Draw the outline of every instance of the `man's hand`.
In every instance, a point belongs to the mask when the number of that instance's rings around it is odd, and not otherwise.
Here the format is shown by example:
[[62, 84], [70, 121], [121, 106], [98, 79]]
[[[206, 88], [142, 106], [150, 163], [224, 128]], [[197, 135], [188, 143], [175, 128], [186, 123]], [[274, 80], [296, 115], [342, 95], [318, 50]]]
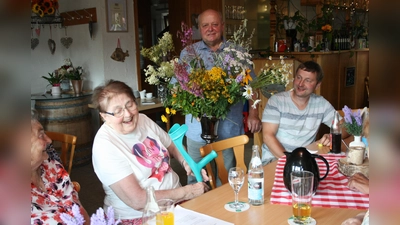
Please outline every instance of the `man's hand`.
[[321, 146], [319, 145], [325, 146], [329, 146], [330, 144], [330, 134], [324, 134], [321, 139], [317, 141], [318, 145]]
[[250, 132], [254, 133], [256, 132], [260, 132], [262, 128], [262, 124], [260, 118], [259, 120], [258, 116], [250, 116], [250, 114], [247, 120], [247, 125], [250, 131]]

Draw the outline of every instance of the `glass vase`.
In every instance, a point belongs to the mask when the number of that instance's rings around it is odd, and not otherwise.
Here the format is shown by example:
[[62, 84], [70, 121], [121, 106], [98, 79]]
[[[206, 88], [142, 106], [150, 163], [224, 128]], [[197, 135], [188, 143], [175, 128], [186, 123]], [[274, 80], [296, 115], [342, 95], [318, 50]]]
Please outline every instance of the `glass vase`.
[[323, 50], [327, 52], [330, 51], [331, 46], [330, 48], [331, 44], [331, 43], [328, 38], [325, 38], [325, 42], [324, 40], [325, 46], [325, 50]]
[[200, 121], [201, 125], [202, 132], [201, 134], [201, 138], [207, 142], [207, 144], [216, 141], [214, 140], [218, 138], [217, 131], [218, 131], [219, 119], [214, 116], [209, 117], [207, 116], [203, 116]]
[[167, 92], [168, 90], [167, 85], [169, 84], [162, 82], [157, 85], [157, 95], [159, 99], [160, 99], [162, 103], [163, 102], [167, 99]]

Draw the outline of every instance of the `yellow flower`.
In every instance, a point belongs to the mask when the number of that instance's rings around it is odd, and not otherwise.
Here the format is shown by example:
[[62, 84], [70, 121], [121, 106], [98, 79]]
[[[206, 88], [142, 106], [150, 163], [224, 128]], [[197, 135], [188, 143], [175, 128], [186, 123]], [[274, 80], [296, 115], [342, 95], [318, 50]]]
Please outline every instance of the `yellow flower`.
[[243, 83], [248, 84], [250, 80], [251, 82], [252, 80], [252, 78], [250, 74], [251, 70], [249, 69], [245, 71], [245, 75], [243, 79]]
[[39, 3], [38, 5], [37, 3], [33, 5], [32, 10], [34, 13], [39, 13], [40, 8]]
[[170, 114], [170, 110], [167, 106], [167, 108], [165, 108], [166, 113], [169, 114]]
[[176, 110], [175, 109], [171, 109], [171, 114], [174, 115], [176, 114]]
[[162, 115], [161, 118], [162, 122], [167, 123], [168, 121], [167, 117], [164, 115]]

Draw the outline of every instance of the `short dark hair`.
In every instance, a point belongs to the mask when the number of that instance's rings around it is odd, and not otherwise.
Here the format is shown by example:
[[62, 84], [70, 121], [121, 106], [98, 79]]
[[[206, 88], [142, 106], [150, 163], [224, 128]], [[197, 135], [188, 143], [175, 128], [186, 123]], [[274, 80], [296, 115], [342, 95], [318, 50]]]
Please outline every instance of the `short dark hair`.
[[301, 69], [307, 71], [307, 72], [316, 73], [317, 77], [317, 83], [321, 83], [324, 76], [322, 69], [319, 64], [313, 61], [307, 61], [305, 62], [300, 64], [297, 69], [296, 71], [296, 75], [299, 69]]
[[101, 112], [105, 111], [109, 101], [115, 96], [121, 94], [125, 94], [129, 97], [133, 99], [135, 99], [133, 92], [133, 91], [127, 84], [123, 82], [110, 79], [103, 85], [99, 86], [95, 88], [92, 97], [92, 103], [96, 109], [97, 109]]

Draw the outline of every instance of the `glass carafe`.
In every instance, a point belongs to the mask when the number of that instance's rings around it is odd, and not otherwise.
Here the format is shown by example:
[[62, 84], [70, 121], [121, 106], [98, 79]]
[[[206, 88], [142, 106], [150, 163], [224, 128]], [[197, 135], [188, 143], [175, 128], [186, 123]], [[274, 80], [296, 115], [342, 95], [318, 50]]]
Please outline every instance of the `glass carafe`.
[[156, 225], [156, 216], [160, 211], [155, 196], [155, 192], [153, 187], [151, 186], [146, 188], [146, 197], [147, 195], [146, 205], [143, 211], [142, 218], [142, 224], [145, 225]]

